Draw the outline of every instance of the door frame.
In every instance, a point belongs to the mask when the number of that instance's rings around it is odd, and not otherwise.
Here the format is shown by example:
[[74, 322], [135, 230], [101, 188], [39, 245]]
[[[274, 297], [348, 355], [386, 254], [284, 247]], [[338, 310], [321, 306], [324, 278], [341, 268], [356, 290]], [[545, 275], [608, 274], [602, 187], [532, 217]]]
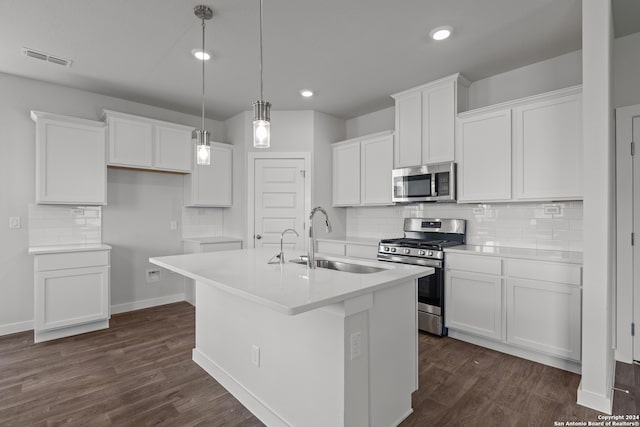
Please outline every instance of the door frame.
[[[622, 362], [633, 363], [633, 343], [634, 339], [631, 335], [631, 324], [634, 320], [634, 299], [640, 300], [640, 295], [634, 295], [634, 280], [640, 280], [640, 278], [634, 278], [633, 263], [633, 248], [631, 244], [631, 234], [633, 230], [633, 158], [630, 151], [630, 144], [633, 139], [633, 118], [640, 116], [640, 104], [616, 108], [616, 244], [616, 304], [615, 359]], [[640, 141], [636, 141], [636, 145], [640, 145]], [[640, 274], [639, 270], [636, 275]]]
[[[304, 214], [311, 211], [311, 190], [312, 164], [310, 152], [249, 152], [247, 168], [248, 173], [247, 192], [247, 248], [254, 248], [255, 216], [254, 204], [255, 196], [255, 164], [257, 159], [304, 159], [305, 178], [304, 187], [305, 194], [304, 201], [303, 224], [305, 220]], [[304, 249], [306, 250], [308, 244], [303, 235]]]

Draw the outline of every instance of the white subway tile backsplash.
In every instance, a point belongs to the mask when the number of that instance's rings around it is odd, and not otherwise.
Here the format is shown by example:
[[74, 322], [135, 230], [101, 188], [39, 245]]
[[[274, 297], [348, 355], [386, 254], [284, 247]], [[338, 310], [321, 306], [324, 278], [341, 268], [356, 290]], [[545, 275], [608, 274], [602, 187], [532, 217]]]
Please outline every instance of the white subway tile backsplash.
[[29, 246], [43, 246], [71, 244], [98, 244], [102, 242], [102, 208], [98, 206], [77, 206], [43, 205], [32, 204], [28, 206]]
[[191, 237], [214, 236], [218, 236], [223, 235], [223, 208], [182, 208], [182, 229], [183, 237], [187, 238]]
[[[403, 205], [388, 207], [356, 207], [347, 209], [347, 235], [357, 237], [387, 238], [402, 236], [403, 218], [410, 217], [459, 218], [467, 220], [467, 243], [477, 245], [502, 246], [535, 249], [541, 249], [582, 251], [583, 244], [582, 229], [582, 201], [572, 201], [571, 202], [547, 203], [470, 204], [430, 203]], [[557, 206], [561, 211], [557, 214], [545, 213], [545, 206]]]

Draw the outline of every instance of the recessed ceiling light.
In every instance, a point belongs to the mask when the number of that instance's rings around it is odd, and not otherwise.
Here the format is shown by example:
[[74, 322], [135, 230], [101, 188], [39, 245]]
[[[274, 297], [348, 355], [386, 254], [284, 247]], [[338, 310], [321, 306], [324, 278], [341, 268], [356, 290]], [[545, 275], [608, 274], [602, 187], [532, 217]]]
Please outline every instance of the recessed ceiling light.
[[300, 93], [303, 97], [308, 98], [313, 96], [313, 91], [312, 91], [308, 89], [304, 89], [300, 91]]
[[209, 60], [212, 56], [210, 52], [206, 51], [207, 50], [204, 51], [201, 49], [196, 48], [191, 51], [192, 55], [196, 57], [197, 59], [202, 60]]
[[433, 29], [430, 33], [430, 37], [436, 41], [440, 41], [445, 39], [449, 37], [452, 33], [453, 28], [450, 26], [441, 26]]

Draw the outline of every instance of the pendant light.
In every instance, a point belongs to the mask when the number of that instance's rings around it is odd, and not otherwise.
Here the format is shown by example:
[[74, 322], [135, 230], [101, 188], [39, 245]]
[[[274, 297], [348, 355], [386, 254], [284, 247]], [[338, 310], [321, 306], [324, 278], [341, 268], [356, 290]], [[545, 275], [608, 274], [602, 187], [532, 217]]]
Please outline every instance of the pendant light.
[[263, 2], [264, 1], [260, 0], [260, 100], [253, 103], [254, 114], [253, 129], [253, 144], [255, 148], [270, 148], [270, 110], [271, 104], [268, 102], [263, 100], [263, 51], [262, 32], [263, 14], [262, 10]]
[[214, 14], [210, 7], [203, 5], [199, 5], [194, 8], [195, 16], [201, 19], [202, 31], [202, 51], [203, 55], [202, 62], [202, 125], [201, 129], [195, 131], [197, 151], [197, 165], [210, 165], [210, 132], [205, 129], [205, 55], [205, 20], [210, 20]]

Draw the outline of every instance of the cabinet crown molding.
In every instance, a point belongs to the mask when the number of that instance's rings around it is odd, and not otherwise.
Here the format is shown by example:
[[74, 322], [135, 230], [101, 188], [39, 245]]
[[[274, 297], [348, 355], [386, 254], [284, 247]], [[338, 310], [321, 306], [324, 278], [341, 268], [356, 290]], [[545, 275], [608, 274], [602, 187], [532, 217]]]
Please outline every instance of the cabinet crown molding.
[[355, 142], [359, 141], [363, 139], [373, 138], [386, 136], [394, 134], [395, 130], [384, 130], [386, 131], [382, 131], [351, 138], [347, 140], [336, 141], [336, 142], [330, 144], [333, 145], [346, 144]]
[[53, 120], [63, 122], [78, 124], [100, 128], [105, 128], [105, 123], [101, 121], [92, 120], [83, 118], [79, 118], [71, 116], [61, 115], [61, 114], [31, 110], [30, 116], [33, 121], [37, 123], [38, 120]]
[[111, 110], [103, 109], [99, 119], [108, 122], [110, 117], [115, 117], [127, 119], [138, 120], [143, 120], [151, 123], [155, 125], [165, 126], [192, 131], [196, 128], [195, 127], [162, 120], [147, 117], [126, 113]]
[[461, 85], [468, 88], [472, 82], [460, 73], [456, 73], [424, 84], [390, 95], [394, 98], [394, 99], [415, 91], [420, 90], [426, 89], [432, 86], [436, 86], [440, 85], [449, 81], [457, 81]]

